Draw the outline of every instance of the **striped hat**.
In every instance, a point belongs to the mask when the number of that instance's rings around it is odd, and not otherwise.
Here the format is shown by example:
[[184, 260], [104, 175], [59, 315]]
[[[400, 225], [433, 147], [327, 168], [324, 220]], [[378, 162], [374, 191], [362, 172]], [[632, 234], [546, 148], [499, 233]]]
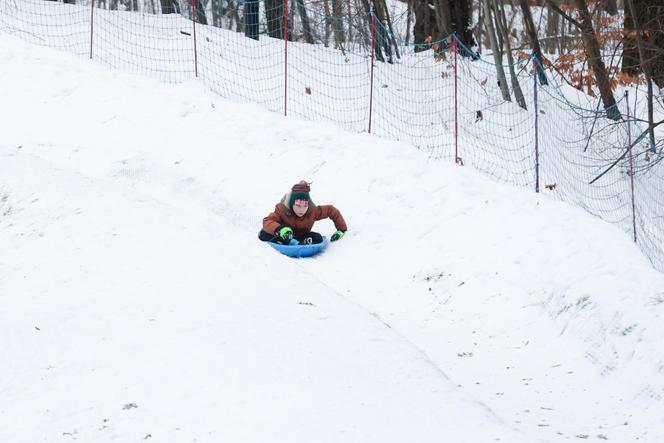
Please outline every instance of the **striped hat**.
[[310, 201], [310, 197], [309, 195], [310, 189], [310, 184], [303, 180], [291, 187], [291, 193], [289, 201], [289, 205], [291, 208], [296, 200], [303, 200]]

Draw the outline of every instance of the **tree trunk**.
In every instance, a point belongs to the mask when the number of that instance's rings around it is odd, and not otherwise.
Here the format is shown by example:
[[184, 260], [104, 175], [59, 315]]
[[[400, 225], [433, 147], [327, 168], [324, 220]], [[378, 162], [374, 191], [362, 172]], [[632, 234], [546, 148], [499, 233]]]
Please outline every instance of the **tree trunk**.
[[472, 0], [452, 0], [452, 8], [451, 12], [452, 20], [452, 28], [463, 44], [460, 52], [462, 56], [470, 56], [475, 57], [475, 55], [469, 53], [465, 48], [471, 49], [475, 44], [471, 28], [472, 14]]
[[581, 21], [580, 22], [581, 34], [584, 44], [588, 60], [589, 67], [593, 70], [604, 106], [608, 117], [613, 120], [619, 120], [621, 116], [617, 107], [606, 68], [602, 59], [599, 43], [593, 26], [591, 17], [585, 0], [573, 0], [578, 9]]
[[212, 24], [214, 26], [219, 28], [223, 27], [223, 23], [222, 19], [224, 14], [222, 3], [223, 0], [211, 0]]
[[244, 32], [244, 23], [239, 14], [238, 10], [238, 6], [236, 6], [233, 0], [227, 0], [228, 4], [228, 8], [231, 14], [231, 19], [229, 23], [229, 29], [231, 29], [233, 20], [235, 20], [236, 24], [236, 32]]
[[[609, 14], [609, 15], [614, 16], [618, 14], [618, 8], [617, 1], [615, 0], [600, 0], [600, 5], [601, 9]], [[627, 9], [626, 5], [625, 4], [625, 9]]]
[[639, 54], [635, 36], [633, 34], [635, 28], [632, 16], [631, 8], [627, 7], [624, 10], [624, 22], [623, 27], [625, 36], [623, 44], [623, 55], [621, 71], [629, 75], [635, 76], [640, 73], [640, 65]]
[[180, 14], [181, 12], [179, 4], [177, 0], [161, 0], [161, 6], [162, 14], [168, 14], [175, 13]]
[[435, 7], [436, 15], [436, 20], [441, 37], [443, 38], [447, 37], [451, 35], [453, 31], [452, 24], [452, 15], [449, 0], [434, 0], [437, 2]]
[[415, 23], [413, 29], [413, 34], [414, 42], [419, 45], [414, 46], [414, 51], [417, 52], [424, 51], [431, 48], [424, 45], [422, 45], [432, 40], [436, 40], [440, 37], [437, 24], [436, 14], [433, 9], [433, 5], [429, 3], [429, 0], [413, 0], [415, 19]]
[[559, 20], [560, 16], [556, 13], [549, 7], [547, 9], [546, 36], [546, 40], [544, 45], [546, 52], [550, 53], [554, 53], [557, 47], [556, 43], [560, 38], [558, 34], [559, 32]]
[[[435, 42], [456, 33], [457, 37], [463, 44], [460, 55], [476, 57], [475, 53], [471, 53], [464, 49], [476, 46], [471, 27], [472, 5], [471, 0], [412, 0], [411, 2], [415, 17], [415, 23], [413, 29], [413, 36], [415, 43]], [[415, 46], [415, 52], [430, 48], [425, 46]], [[446, 49], [442, 47], [438, 50], [442, 52]]]
[[[647, 60], [650, 70], [651, 78], [660, 88], [664, 88], [664, 5], [661, 4], [661, 0], [638, 0], [633, 3], [633, 10], [629, 7], [625, 7], [625, 15], [624, 28], [625, 38], [624, 43], [622, 71], [630, 75], [637, 75], [643, 71], [641, 60]], [[636, 28], [636, 22], [640, 25], [642, 32], [637, 37]], [[638, 37], [642, 46], [643, 58], [639, 53]], [[626, 1], [626, 6], [630, 3]]]
[[279, 39], [283, 39], [284, 29], [284, 14], [287, 13], [284, 9], [284, 4], [283, 0], [265, 0], [264, 3], [267, 31], [268, 35], [273, 38]]
[[207, 25], [207, 20], [206, 11], [205, 7], [204, 0], [196, 0], [194, 1], [195, 13], [195, 21], [200, 24]]
[[477, 33], [478, 47], [478, 53], [482, 55], [483, 39], [482, 41], [484, 25], [483, 23], [484, 19], [483, 8], [483, 4], [481, 0], [479, 0], [478, 11], [478, 20], [476, 28]]
[[650, 61], [647, 57], [643, 39], [643, 28], [640, 22], [639, 17], [634, 4], [634, 0], [625, 0], [625, 9], [630, 11], [636, 33], [636, 39], [642, 70], [645, 76], [648, 90], [648, 119], [649, 127], [648, 132], [652, 148], [655, 146], [654, 119], [653, 92], [653, 84], [650, 65]]
[[244, 4], [244, 10], [245, 36], [259, 41], [259, 0], [246, 0]]
[[511, 101], [511, 98], [507, 84], [506, 76], [502, 64], [502, 51], [498, 43], [498, 40], [494, 25], [493, 11], [492, 10], [490, 0], [482, 0], [485, 13], [485, 19], [484, 19], [486, 32], [489, 37], [489, 40], [492, 51], [497, 74], [497, 81], [501, 91], [504, 101]]
[[393, 29], [389, 11], [384, 0], [374, 0], [374, 6], [376, 7], [377, 15], [382, 25], [381, 27], [384, 34], [384, 43], [386, 52], [389, 52], [390, 56], [389, 62], [392, 63], [391, 56], [392, 48], [397, 58], [400, 58], [398, 45], [394, 37], [396, 34]]
[[622, 116], [617, 108], [607, 70], [603, 62], [599, 43], [595, 32], [590, 14], [585, 0], [572, 0], [576, 6], [580, 17], [580, 21], [576, 21], [563, 11], [551, 0], [546, 0], [550, 7], [565, 18], [568, 22], [580, 29], [589, 67], [594, 74], [604, 107], [607, 113], [607, 117], [613, 120], [619, 120]]
[[413, 2], [412, 0], [407, 0], [407, 9], [406, 30], [406, 35], [405, 40], [408, 44], [410, 41], [410, 35], [412, 18]]
[[494, 11], [499, 32], [502, 34], [503, 48], [507, 56], [511, 81], [513, 92], [516, 100], [520, 107], [527, 110], [527, 107], [515, 70], [510, 39], [510, 33], [507, 24], [503, 2], [498, 0], [493, 0]]
[[541, 85], [547, 85], [548, 83], [543, 66], [543, 59], [538, 36], [531, 14], [530, 8], [526, 2], [526, 0], [519, 0], [523, 16], [523, 19], [526, 30], [532, 49], [532, 54], [535, 59], [534, 61], [539, 80]]
[[329, 0], [323, 0], [323, 10], [325, 18], [324, 25], [324, 37], [323, 42], [325, 47], [329, 47], [329, 40], [332, 32], [331, 27], [331, 20], [330, 16], [331, 16], [329, 4]]
[[342, 4], [341, 0], [332, 0], [332, 13], [333, 17], [332, 24], [334, 35], [336, 47], [341, 48], [345, 42], [344, 27], [342, 16], [343, 15]]
[[298, 13], [299, 13], [301, 19], [303, 30], [303, 35], [306, 42], [310, 44], [314, 44], [314, 39], [312, 34], [310, 22], [307, 13], [304, 3], [304, 0], [296, 0], [297, 2]]

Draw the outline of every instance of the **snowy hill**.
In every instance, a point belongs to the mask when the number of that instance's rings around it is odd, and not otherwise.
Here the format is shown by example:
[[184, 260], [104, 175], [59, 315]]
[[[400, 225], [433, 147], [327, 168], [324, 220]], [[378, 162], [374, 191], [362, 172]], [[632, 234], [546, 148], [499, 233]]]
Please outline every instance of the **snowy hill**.
[[[554, 442], [580, 439], [655, 442], [664, 440], [664, 356], [660, 343], [663, 334], [664, 279], [621, 231], [576, 208], [488, 180], [472, 170], [429, 160], [410, 146], [266, 112], [257, 107], [226, 102], [193, 81], [175, 87], [117, 72], [0, 34], [0, 122], [0, 270], [0, 442], [70, 441], [328, 442]], [[318, 258], [289, 260], [256, 240], [261, 221], [289, 186], [303, 178], [311, 181], [314, 201], [337, 205], [350, 225], [349, 234]], [[329, 236], [333, 226], [321, 221], [316, 227]]]

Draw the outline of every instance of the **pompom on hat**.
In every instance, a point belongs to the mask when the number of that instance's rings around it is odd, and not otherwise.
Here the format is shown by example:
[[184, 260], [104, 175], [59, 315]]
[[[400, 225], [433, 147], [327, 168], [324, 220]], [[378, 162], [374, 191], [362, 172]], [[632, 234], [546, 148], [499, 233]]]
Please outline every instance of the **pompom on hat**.
[[303, 180], [300, 181], [300, 182], [294, 185], [291, 189], [291, 193], [289, 201], [289, 205], [291, 208], [296, 200], [303, 200], [310, 201], [310, 194], [309, 196], [310, 188], [310, 184]]

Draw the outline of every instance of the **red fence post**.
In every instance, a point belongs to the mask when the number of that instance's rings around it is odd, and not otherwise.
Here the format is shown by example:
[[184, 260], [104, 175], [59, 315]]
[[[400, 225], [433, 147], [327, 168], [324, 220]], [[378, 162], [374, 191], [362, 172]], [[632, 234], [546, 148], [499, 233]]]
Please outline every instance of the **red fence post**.
[[633, 237], [635, 244], [637, 241], [636, 221], [635, 198], [634, 170], [633, 152], [632, 148], [631, 125], [631, 119], [629, 103], [629, 98], [628, 91], [626, 91], [625, 96], [627, 108], [627, 125], [628, 141], [629, 157], [631, 189], [632, 212], [633, 230]]
[[287, 114], [287, 91], [288, 69], [288, 56], [289, 22], [289, 11], [288, 0], [284, 0], [284, 28], [283, 33], [285, 42], [284, 55], [284, 116], [288, 115]]
[[371, 66], [370, 89], [370, 93], [369, 116], [368, 133], [371, 133], [372, 127], [372, 114], [373, 94], [374, 72], [375, 60], [374, 62], [375, 46], [376, 17], [372, 10], [371, 12], [372, 18], [371, 43]]
[[455, 164], [462, 164], [460, 158], [458, 154], [458, 45], [456, 33], [453, 33], [454, 57], [454, 124], [455, 148]]
[[96, 0], [91, 0], [91, 9], [90, 30], [90, 59], [94, 58], [93, 57], [93, 41], [94, 21], [94, 1]]
[[192, 16], [193, 38], [194, 50], [195, 72], [195, 76], [198, 77], [198, 72], [197, 53], [197, 49], [196, 26], [196, 0], [192, 0]]
[[[537, 83], [538, 79], [537, 72], [537, 67], [533, 70], [534, 88], [534, 101], [535, 123], [535, 157], [536, 193], [540, 193], [540, 176], [539, 171], [540, 167], [539, 160], [539, 150], [538, 117], [539, 113], [538, 108], [538, 90]], [[538, 63], [538, 59], [533, 58], [534, 63]]]

